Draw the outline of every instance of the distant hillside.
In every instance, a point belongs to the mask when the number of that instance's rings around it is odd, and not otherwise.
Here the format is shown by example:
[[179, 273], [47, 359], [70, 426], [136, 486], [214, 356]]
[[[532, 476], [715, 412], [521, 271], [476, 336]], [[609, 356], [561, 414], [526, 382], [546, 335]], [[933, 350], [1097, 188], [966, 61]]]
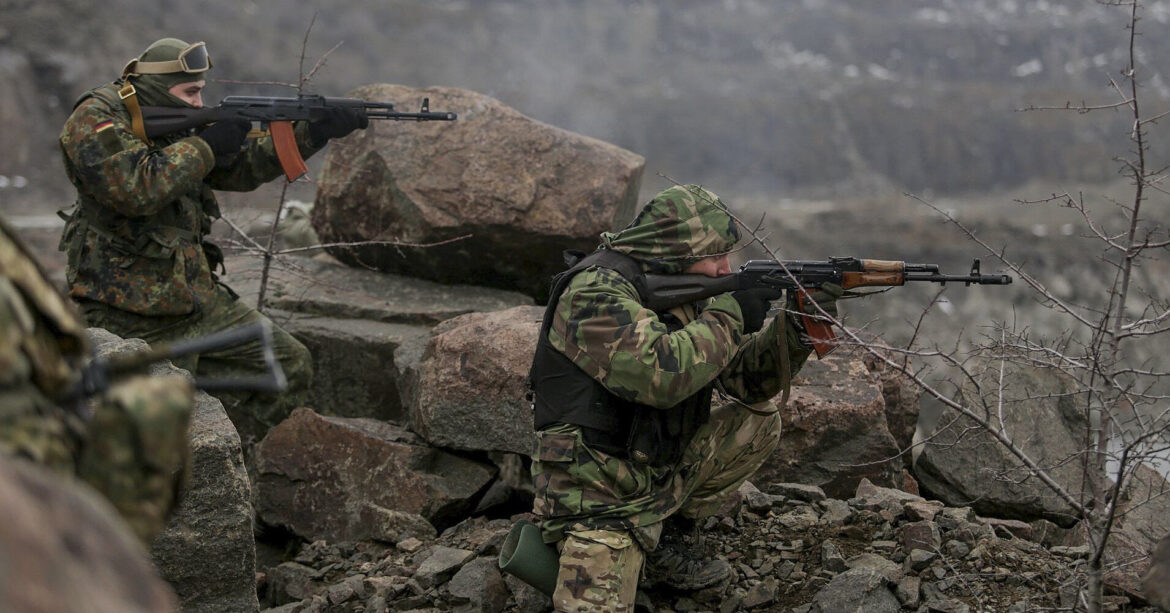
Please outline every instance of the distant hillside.
[[[1112, 156], [1126, 148], [1123, 114], [1088, 121], [1068, 113], [1018, 113], [1024, 105], [1115, 101], [1107, 83], [1125, 61], [1125, 11], [1081, 0], [866, 0], [807, 0], [784, 2], [757, 0], [568, 0], [287, 2], [278, 0], [212, 0], [190, 3], [131, 0], [0, 0], [0, 76], [7, 85], [0, 92], [0, 175], [27, 175], [35, 189], [64, 194], [53, 140], [74, 98], [87, 88], [111, 79], [126, 60], [155, 38], [170, 35], [209, 42], [218, 79], [294, 81], [304, 34], [318, 5], [320, 11], [308, 43], [309, 63], [340, 42], [313, 82], [315, 90], [336, 94], [370, 82], [458, 86], [486, 93], [536, 118], [624, 146], [648, 157], [648, 173], [760, 192], [801, 190], [863, 193], [881, 185], [957, 192], [1043, 179], [1100, 181], [1116, 174]], [[1170, 58], [1170, 38], [1150, 35], [1140, 38], [1148, 103], [1170, 100], [1170, 85], [1161, 73]], [[1141, 26], [1149, 33], [1164, 31], [1170, 16], [1170, 2], [1148, 1]], [[211, 99], [249, 87], [213, 84]], [[12, 191], [0, 193], [0, 202], [12, 202]]]

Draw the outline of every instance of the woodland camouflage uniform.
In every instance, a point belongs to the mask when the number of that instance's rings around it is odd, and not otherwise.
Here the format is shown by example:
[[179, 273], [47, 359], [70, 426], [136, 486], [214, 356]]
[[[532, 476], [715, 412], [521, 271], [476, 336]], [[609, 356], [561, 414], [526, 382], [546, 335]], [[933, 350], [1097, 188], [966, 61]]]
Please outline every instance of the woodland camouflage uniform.
[[82, 418], [90, 409], [66, 395], [79, 382], [79, 366], [89, 350], [84, 324], [74, 306], [51, 286], [28, 252], [4, 222], [0, 222], [0, 452], [33, 461], [63, 474], [75, 474], [107, 497], [147, 547], [164, 526], [167, 515], [173, 509], [188, 463], [187, 427], [190, 417], [193, 388], [183, 376], [133, 377], [116, 384], [94, 404], [91, 418]]
[[[726, 495], [739, 487], [777, 446], [780, 429], [779, 409], [769, 400], [786, 388], [781, 352], [787, 350], [791, 375], [810, 354], [786, 315], [772, 317], [759, 332], [744, 335], [741, 307], [729, 293], [658, 314], [642, 306], [635, 286], [614, 270], [593, 266], [575, 274], [558, 300], [548, 340], [578, 367], [620, 398], [660, 408], [671, 407], [715, 383], [715, 408], [684, 449], [681, 460], [672, 465], [656, 467], [600, 451], [585, 443], [579, 426], [558, 423], [537, 433], [538, 443], [532, 468], [536, 490], [535, 510], [547, 543], [561, 542], [560, 568], [554, 602], [558, 611], [621, 611], [631, 609], [644, 555], [657, 547], [665, 518], [675, 514], [694, 519], [712, 515]], [[739, 238], [734, 222], [713, 193], [694, 185], [672, 187], [658, 194], [622, 232], [602, 234], [602, 247], [635, 257], [646, 272], [676, 274], [704, 257], [727, 253]], [[664, 322], [672, 316], [678, 318], [673, 333]]]
[[[220, 211], [213, 190], [250, 191], [282, 174], [270, 135], [248, 140], [245, 149], [226, 167], [218, 167], [211, 147], [199, 137], [180, 133], [156, 138], [148, 144], [132, 133], [130, 113], [117, 94], [123, 80], [84, 93], [61, 131], [59, 142], [67, 175], [78, 191], [77, 203], [70, 213], [59, 247], [68, 255], [66, 274], [71, 296], [78, 302], [89, 325], [154, 343], [195, 337], [260, 320], [264, 316], [239, 302], [230, 288], [219, 282], [214, 270], [223, 263], [220, 248], [205, 239]], [[274, 325], [274, 349], [290, 384], [287, 393], [277, 396], [232, 391], [219, 396], [242, 436], [260, 437], [304, 401], [312, 377], [312, 361], [305, 346]], [[220, 352], [177, 360], [175, 365], [205, 376], [247, 376], [265, 372], [259, 340]], [[142, 106], [190, 106], [167, 91], [173, 85], [203, 79], [206, 73], [129, 76]], [[186, 44], [173, 38], [156, 41], [139, 60], [172, 60]], [[312, 145], [305, 122], [294, 126], [299, 149], [306, 159], [321, 147]]]

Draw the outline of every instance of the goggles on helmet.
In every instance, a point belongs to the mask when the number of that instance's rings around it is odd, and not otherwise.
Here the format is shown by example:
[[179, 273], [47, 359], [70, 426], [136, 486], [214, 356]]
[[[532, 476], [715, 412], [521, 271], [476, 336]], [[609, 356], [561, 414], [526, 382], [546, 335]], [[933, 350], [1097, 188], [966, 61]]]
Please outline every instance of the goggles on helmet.
[[135, 59], [130, 61], [123, 70], [123, 76], [133, 76], [151, 74], [169, 74], [182, 72], [189, 73], [201, 73], [209, 70], [212, 64], [204, 42], [198, 42], [190, 45], [181, 51], [177, 59], [168, 61], [146, 62]]

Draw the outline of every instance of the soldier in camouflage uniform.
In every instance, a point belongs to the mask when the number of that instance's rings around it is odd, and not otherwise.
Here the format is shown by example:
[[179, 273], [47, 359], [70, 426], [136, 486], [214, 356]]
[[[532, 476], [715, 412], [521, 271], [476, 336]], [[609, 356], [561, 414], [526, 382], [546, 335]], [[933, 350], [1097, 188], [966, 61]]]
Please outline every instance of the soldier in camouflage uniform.
[[[731, 571], [724, 560], [701, 560], [683, 543], [680, 527], [708, 516], [758, 468], [779, 442], [780, 418], [772, 398], [787, 389], [791, 376], [810, 354], [797, 318], [783, 312], [767, 319], [770, 301], [781, 296], [773, 290], [740, 290], [657, 314], [642, 305], [637, 282], [639, 273], [724, 275], [730, 272], [727, 255], [740, 236], [735, 222], [716, 195], [696, 185], [676, 186], [659, 193], [622, 232], [603, 234], [600, 249], [561, 275], [555, 283], [532, 372], [538, 444], [532, 467], [536, 491], [534, 508], [546, 543], [559, 543], [560, 567], [553, 601], [558, 611], [631, 611], [644, 561], [647, 580], [686, 590], [701, 589], [725, 579]], [[838, 293], [832, 289], [812, 297], [831, 313]]]
[[[60, 248], [69, 255], [66, 273], [71, 296], [78, 302], [88, 323], [126, 337], [140, 338], [152, 343], [196, 337], [263, 319], [260, 313], [240, 303], [232, 290], [219, 281], [215, 271], [224, 261], [219, 247], [205, 239], [220, 211], [213, 190], [250, 191], [282, 173], [270, 135], [248, 138], [249, 122], [220, 121], [195, 134], [177, 133], [148, 141], [140, 127], [139, 106], [202, 107], [202, 92], [211, 62], [204, 46], [170, 38], [157, 41], [127, 65], [121, 80], [85, 92], [64, 126], [59, 139], [66, 172], [79, 194], [62, 236]], [[286, 332], [274, 327], [274, 349], [289, 380], [288, 393], [277, 396], [232, 391], [219, 396], [243, 438], [258, 438], [303, 402], [313, 374], [308, 349]], [[224, 351], [191, 356], [175, 364], [203, 376], [250, 376], [265, 371], [261, 346], [258, 341]], [[323, 147], [327, 141], [368, 125], [366, 115], [354, 109], [336, 109], [318, 121], [296, 123], [295, 133], [301, 154], [305, 159]]]
[[192, 386], [184, 376], [134, 377], [119, 382], [98, 400], [89, 418], [89, 408], [69, 392], [79, 384], [80, 364], [89, 351], [84, 324], [74, 305], [52, 287], [33, 259], [6, 224], [0, 221], [0, 452], [35, 462], [63, 474], [76, 475], [107, 497], [147, 548], [164, 526], [166, 518], [175, 505], [188, 462], [187, 428], [192, 404]]

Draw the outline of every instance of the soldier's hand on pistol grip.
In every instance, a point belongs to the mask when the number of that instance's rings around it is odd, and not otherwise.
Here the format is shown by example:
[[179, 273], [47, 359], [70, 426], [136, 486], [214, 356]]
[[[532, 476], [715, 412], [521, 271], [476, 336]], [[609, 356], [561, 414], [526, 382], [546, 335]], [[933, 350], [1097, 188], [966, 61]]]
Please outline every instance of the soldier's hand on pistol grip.
[[369, 118], [364, 109], [349, 107], [327, 107], [320, 118], [311, 120], [309, 126], [309, 135], [315, 145], [322, 146], [330, 139], [343, 137], [358, 129], [366, 129], [369, 124]]
[[205, 128], [198, 134], [210, 147], [215, 156], [217, 167], [224, 167], [229, 164], [232, 157], [240, 152], [247, 135], [251, 128], [251, 123], [245, 120], [233, 119], [218, 121]]
[[808, 291], [807, 296], [803, 302], [803, 309], [798, 307], [796, 299], [797, 291], [789, 291], [786, 309], [792, 312], [802, 313], [819, 318], [823, 317], [817, 306], [834, 319], [838, 319], [838, 312], [836, 301], [844, 295], [844, 290], [841, 286], [831, 283], [823, 283], [820, 288]]
[[779, 299], [782, 295], [781, 290], [770, 288], [754, 288], [735, 291], [730, 294], [739, 304], [743, 315], [744, 323], [743, 333], [750, 334], [759, 331], [763, 325], [772, 300]]

